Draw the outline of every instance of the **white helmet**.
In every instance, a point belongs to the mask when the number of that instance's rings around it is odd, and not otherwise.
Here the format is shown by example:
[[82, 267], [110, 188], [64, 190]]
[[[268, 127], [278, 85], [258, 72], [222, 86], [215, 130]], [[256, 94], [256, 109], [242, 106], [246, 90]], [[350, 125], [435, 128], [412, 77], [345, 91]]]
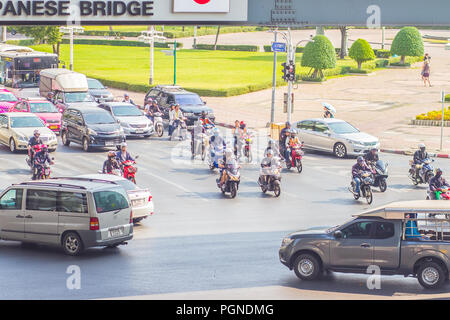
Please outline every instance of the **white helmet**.
[[122, 149], [124, 147], [127, 147], [127, 143], [126, 142], [122, 142], [121, 145]]
[[418, 146], [419, 149], [423, 148], [427, 148], [426, 147], [424, 143], [420, 143]]
[[273, 156], [274, 153], [272, 149], [270, 149], [267, 151], [267, 155], [269, 155]]

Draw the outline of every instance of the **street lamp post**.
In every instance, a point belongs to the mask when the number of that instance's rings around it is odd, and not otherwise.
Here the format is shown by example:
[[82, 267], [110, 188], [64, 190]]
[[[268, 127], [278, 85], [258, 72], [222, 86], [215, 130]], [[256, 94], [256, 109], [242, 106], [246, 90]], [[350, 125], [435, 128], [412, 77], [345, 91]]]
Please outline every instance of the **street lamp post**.
[[72, 70], [73, 70], [73, 47], [74, 33], [82, 33], [84, 32], [84, 28], [80, 26], [62, 26], [64, 27], [60, 27], [60, 32], [65, 34], [69, 34], [70, 40], [70, 62], [69, 69]]
[[163, 32], [156, 31], [152, 25], [151, 30], [147, 31], [143, 31], [141, 32], [141, 36], [138, 37], [139, 41], [150, 44], [150, 68], [149, 85], [152, 85], [154, 80], [154, 44], [155, 40], [159, 40], [164, 41], [167, 39], [163, 36]]

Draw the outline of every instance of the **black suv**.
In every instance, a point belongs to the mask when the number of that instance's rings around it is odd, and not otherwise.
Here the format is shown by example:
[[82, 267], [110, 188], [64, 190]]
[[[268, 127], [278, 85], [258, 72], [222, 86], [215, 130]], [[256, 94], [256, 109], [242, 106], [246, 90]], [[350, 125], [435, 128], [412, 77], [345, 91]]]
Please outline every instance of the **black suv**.
[[208, 118], [212, 121], [216, 120], [212, 109], [206, 106], [206, 102], [202, 101], [198, 94], [187, 91], [178, 86], [155, 86], [146, 94], [145, 98], [151, 98], [156, 101], [163, 112], [165, 118], [168, 118], [169, 111], [172, 104], [179, 104], [184, 116], [187, 118], [186, 124], [190, 126], [200, 117], [203, 111], [207, 112]]
[[65, 110], [62, 117], [61, 128], [60, 134], [63, 144], [68, 147], [71, 142], [77, 143], [82, 145], [84, 151], [88, 152], [91, 148], [100, 147], [98, 148], [110, 147], [119, 148], [121, 143], [126, 141], [123, 129], [115, 120], [110, 113], [97, 107], [87, 107], [70, 107]]

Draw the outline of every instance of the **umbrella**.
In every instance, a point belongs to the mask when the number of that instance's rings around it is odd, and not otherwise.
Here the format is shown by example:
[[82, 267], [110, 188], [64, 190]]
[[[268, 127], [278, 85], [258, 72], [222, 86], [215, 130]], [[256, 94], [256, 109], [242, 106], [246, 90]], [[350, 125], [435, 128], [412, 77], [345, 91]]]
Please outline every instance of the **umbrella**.
[[327, 108], [330, 112], [334, 114], [336, 113], [336, 109], [330, 104], [326, 103], [322, 103], [323, 107]]

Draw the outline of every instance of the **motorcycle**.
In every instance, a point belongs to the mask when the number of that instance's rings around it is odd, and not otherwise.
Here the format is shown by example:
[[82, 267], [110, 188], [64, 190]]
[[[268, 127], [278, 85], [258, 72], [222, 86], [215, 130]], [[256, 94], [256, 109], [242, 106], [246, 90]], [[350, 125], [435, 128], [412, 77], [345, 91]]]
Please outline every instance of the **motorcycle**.
[[450, 192], [448, 187], [443, 187], [435, 191], [431, 191], [429, 188], [427, 191], [427, 195], [426, 200], [430, 200], [431, 198], [431, 194], [434, 193], [435, 193], [435, 197], [432, 197], [438, 200], [450, 200]]
[[207, 149], [209, 145], [209, 141], [212, 134], [211, 130], [212, 130], [213, 127], [206, 126], [208, 127], [205, 128], [205, 132], [201, 132], [197, 133], [195, 127], [192, 131], [191, 150], [193, 160], [196, 156], [196, 155], [200, 154], [203, 162], [206, 158], [207, 154]]
[[252, 150], [251, 146], [253, 142], [253, 138], [251, 134], [249, 133], [247, 133], [243, 138], [245, 143], [244, 144], [244, 156], [247, 160], [248, 163], [251, 163], [253, 159], [252, 154]]
[[[427, 183], [428, 184], [433, 176], [434, 176], [432, 162], [434, 162], [434, 160], [428, 158], [423, 160], [422, 164], [414, 164], [413, 160], [410, 160], [410, 165], [411, 167], [409, 171], [409, 176], [415, 186], [416, 185], [423, 183]], [[416, 175], [417, 169], [418, 171], [418, 175]]]
[[[281, 192], [281, 174], [280, 172], [281, 166], [278, 162], [278, 165], [274, 165], [269, 167], [264, 167], [262, 164], [260, 171], [260, 176], [258, 180], [258, 183], [261, 188], [262, 192], [265, 193], [268, 191], [274, 191], [275, 197], [279, 197]], [[265, 175], [265, 180], [264, 178]]]
[[354, 197], [355, 200], [358, 200], [361, 196], [364, 197], [369, 205], [371, 204], [373, 200], [373, 196], [372, 192], [371, 187], [374, 181], [372, 175], [372, 173], [366, 171], [362, 173], [359, 177], [361, 181], [360, 186], [360, 193], [356, 193], [356, 185], [352, 178], [351, 186], [349, 189], [352, 193]]
[[303, 149], [302, 151], [303, 144], [299, 145], [298, 143], [297, 145], [290, 147], [291, 156], [290, 157], [290, 161], [286, 163], [287, 169], [296, 168], [297, 168], [299, 174], [300, 173], [302, 172], [302, 157], [304, 154]]
[[164, 128], [162, 116], [162, 113], [158, 112], [155, 112], [153, 116], [153, 126], [154, 124], [155, 131], [158, 137], [162, 137], [164, 133]]
[[46, 162], [45, 164], [36, 163], [34, 166], [34, 173], [33, 180], [44, 180], [49, 179], [51, 174], [51, 170], [50, 165], [49, 166]]
[[[136, 181], [135, 176], [138, 169], [135, 165], [136, 165], [136, 161], [128, 160], [121, 163], [122, 168], [123, 176], [125, 179], [129, 180], [135, 184], [136, 184]], [[137, 159], [139, 156], [134, 157]]]
[[388, 163], [384, 163], [383, 161], [379, 160], [374, 164], [372, 162], [370, 165], [372, 168], [374, 173], [374, 177], [375, 177], [373, 186], [375, 187], [379, 187], [381, 192], [385, 192], [387, 189], [387, 183], [386, 179], [388, 178], [388, 171], [387, 166], [388, 168]]
[[210, 170], [213, 170], [219, 167], [219, 161], [222, 161], [224, 156], [224, 150], [223, 145], [215, 146], [213, 150], [212, 149], [211, 144], [210, 146], [210, 150], [208, 159], [208, 163]]
[[223, 194], [228, 193], [230, 193], [231, 198], [235, 198], [236, 197], [240, 182], [240, 175], [239, 166], [226, 166], [228, 167], [224, 169], [226, 173], [227, 178], [225, 183], [221, 186], [220, 185], [220, 179], [216, 180], [218, 188], [220, 189]]
[[179, 120], [179, 122], [177, 126], [173, 129], [172, 134], [170, 137], [170, 141], [173, 141], [175, 137], [176, 138], [180, 138], [181, 141], [185, 140], [187, 136], [187, 129], [186, 122], [183, 120]]
[[41, 148], [45, 145], [34, 145], [29, 152], [27, 157], [26, 160], [27, 165], [29, 166], [31, 171], [33, 171], [34, 165], [34, 159], [32, 162], [32, 158], [33, 160], [35, 154], [41, 151]]

